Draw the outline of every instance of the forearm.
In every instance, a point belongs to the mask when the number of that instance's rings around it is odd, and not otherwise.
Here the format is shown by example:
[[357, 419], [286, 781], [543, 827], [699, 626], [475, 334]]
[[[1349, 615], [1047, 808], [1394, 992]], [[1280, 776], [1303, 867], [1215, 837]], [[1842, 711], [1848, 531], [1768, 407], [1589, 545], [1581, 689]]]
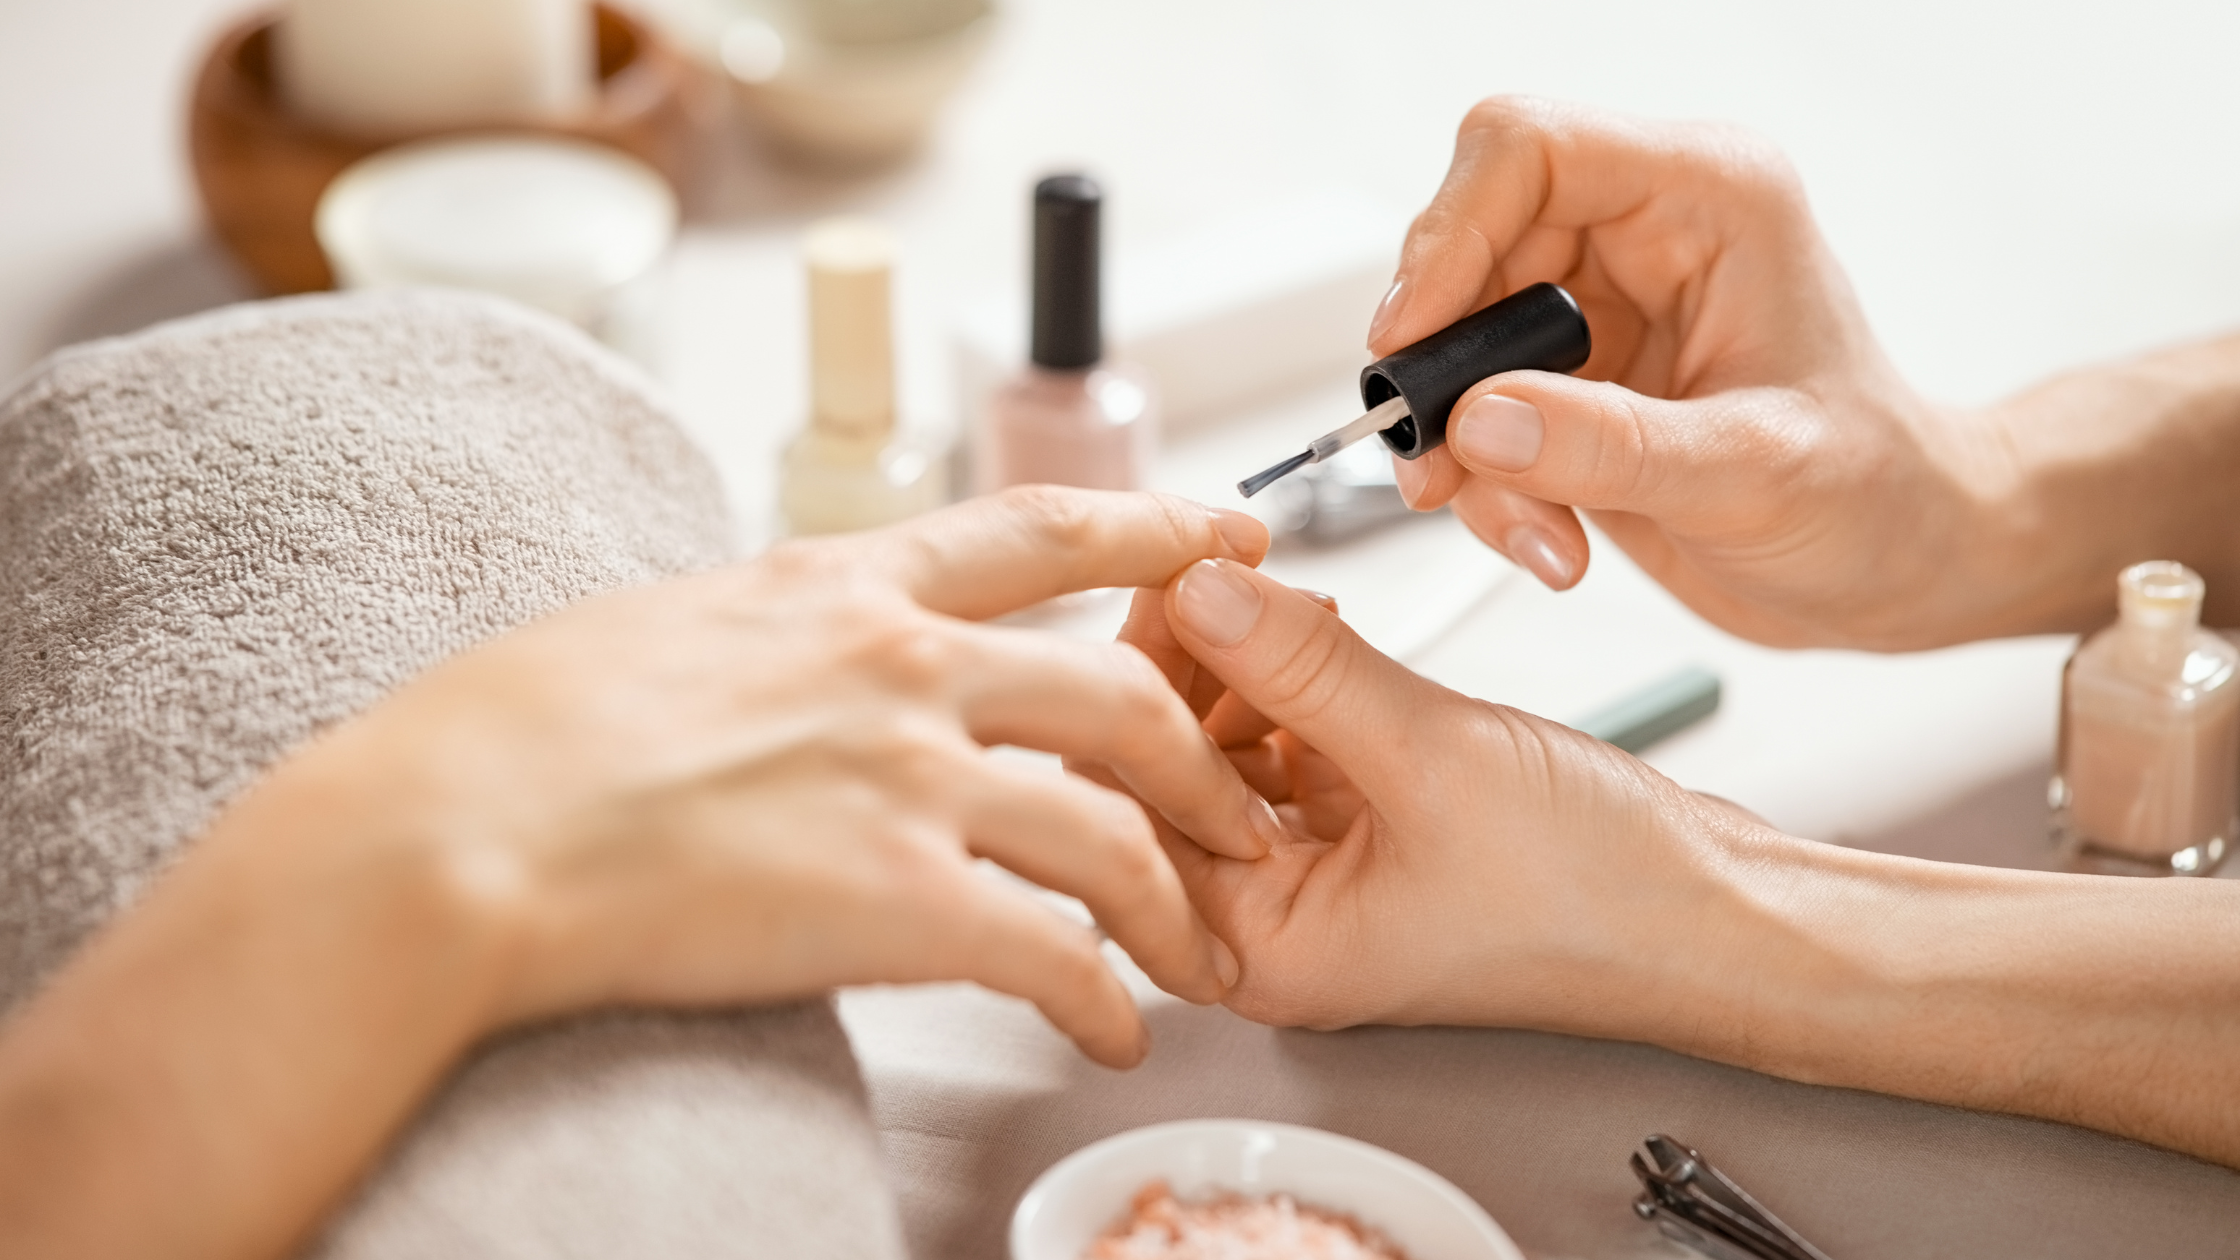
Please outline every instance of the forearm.
[[2175, 559], [2203, 573], [2208, 585], [2207, 621], [2240, 626], [2240, 335], [2149, 354], [2123, 363], [2061, 376], [1996, 405], [1984, 412], [1986, 438], [2005, 448], [2014, 474], [1991, 503], [2003, 522], [1995, 549], [2013, 569], [2015, 632], [2089, 629], [2112, 618], [2116, 572], [2143, 559]]
[[275, 1256], [300, 1241], [486, 1024], [502, 945], [474, 877], [426, 848], [364, 833], [368, 804], [335, 781], [300, 772], [258, 787], [134, 908], [101, 934], [0, 1032], [0, 1253], [80, 1256]]
[[1926, 862], [1797, 841], [1760, 829], [1733, 837], [1720, 864], [1724, 922], [1704, 925], [1698, 934], [1721, 953], [1721, 965], [1689, 971], [1703, 988], [1648, 1038], [1691, 1053], [1797, 1079], [2075, 1123], [2240, 1167], [2240, 884], [2217, 880], [2086, 877]]

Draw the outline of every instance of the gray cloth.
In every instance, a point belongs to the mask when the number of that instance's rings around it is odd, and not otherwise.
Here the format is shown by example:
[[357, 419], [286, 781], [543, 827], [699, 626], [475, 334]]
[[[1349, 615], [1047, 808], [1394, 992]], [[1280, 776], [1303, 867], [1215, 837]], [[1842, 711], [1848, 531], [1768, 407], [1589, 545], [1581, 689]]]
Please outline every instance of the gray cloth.
[[[458, 650], [590, 594], [720, 563], [730, 547], [718, 482], [632, 369], [568, 327], [497, 303], [452, 294], [306, 298], [244, 307], [58, 353], [0, 404], [0, 1005], [13, 1004], [143, 886], [230, 798], [293, 747]], [[613, 1016], [520, 1034], [483, 1049], [429, 1109], [322, 1245], [333, 1257], [702, 1256], [886, 1257], [899, 1254], [899, 1236], [854, 1063], [827, 1003], [701, 1017]]]

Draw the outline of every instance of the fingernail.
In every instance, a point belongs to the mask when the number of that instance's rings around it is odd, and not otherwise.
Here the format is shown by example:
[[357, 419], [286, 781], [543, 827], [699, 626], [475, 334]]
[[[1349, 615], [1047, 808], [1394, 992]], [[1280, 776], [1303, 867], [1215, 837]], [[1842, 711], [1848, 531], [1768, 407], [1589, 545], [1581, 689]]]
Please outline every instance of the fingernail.
[[1411, 509], [1416, 509], [1429, 480], [1429, 461], [1404, 459], [1394, 454], [1392, 458], [1396, 485], [1403, 500]]
[[1215, 529], [1231, 552], [1237, 556], [1258, 556], [1266, 550], [1267, 530], [1258, 520], [1246, 514], [1222, 509], [1209, 509]]
[[1233, 988], [1241, 973], [1240, 965], [1233, 951], [1216, 936], [1212, 941], [1212, 953], [1214, 968], [1225, 989]]
[[1465, 408], [1451, 437], [1459, 453], [1472, 465], [1508, 472], [1523, 472], [1536, 461], [1544, 440], [1544, 420], [1539, 410], [1528, 401], [1497, 394], [1485, 394]]
[[1368, 342], [1372, 346], [1388, 331], [1395, 322], [1401, 308], [1405, 277], [1396, 277], [1379, 303], [1373, 315], [1368, 334]]
[[1181, 621], [1190, 631], [1216, 647], [1231, 647], [1244, 639], [1256, 623], [1262, 607], [1262, 596], [1249, 580], [1230, 567], [1235, 562], [1206, 560], [1193, 563], [1185, 572], [1177, 588], [1176, 605]]
[[1152, 1035], [1147, 1025], [1139, 1023], [1136, 1053], [1134, 1063], [1141, 1064], [1150, 1054], [1152, 1047]]
[[1504, 539], [1504, 549], [1511, 559], [1524, 567], [1551, 589], [1566, 589], [1573, 579], [1572, 565], [1559, 552], [1544, 533], [1531, 525], [1521, 525], [1510, 531]]
[[1338, 608], [1338, 602], [1334, 596], [1314, 589], [1301, 587], [1293, 587], [1295, 591], [1317, 605], [1328, 611], [1335, 613]]
[[1248, 803], [1247, 814], [1256, 837], [1260, 839], [1267, 852], [1271, 852], [1289, 837], [1279, 817], [1265, 798], [1247, 787]]

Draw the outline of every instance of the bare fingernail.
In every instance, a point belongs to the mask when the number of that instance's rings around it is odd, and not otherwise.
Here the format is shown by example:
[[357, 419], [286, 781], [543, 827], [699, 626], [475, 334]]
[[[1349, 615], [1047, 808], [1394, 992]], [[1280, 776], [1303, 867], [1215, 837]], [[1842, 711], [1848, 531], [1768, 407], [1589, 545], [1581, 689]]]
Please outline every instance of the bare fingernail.
[[1139, 1064], [1149, 1057], [1152, 1047], [1152, 1037], [1148, 1026], [1139, 1022], [1138, 1027], [1138, 1036], [1134, 1064]]
[[1248, 803], [1247, 814], [1256, 837], [1261, 841], [1266, 852], [1271, 852], [1288, 838], [1281, 820], [1267, 800], [1247, 787]]
[[1215, 529], [1234, 556], [1259, 556], [1265, 552], [1268, 540], [1266, 526], [1249, 515], [1223, 509], [1209, 509]]
[[1295, 591], [1327, 611], [1336, 612], [1338, 608], [1338, 603], [1335, 597], [1326, 593], [1309, 588], [1299, 587], [1293, 587]]
[[1531, 525], [1520, 525], [1509, 532], [1504, 539], [1504, 549], [1512, 560], [1524, 567], [1551, 589], [1566, 589], [1573, 580], [1573, 568], [1543, 532]]
[[1403, 293], [1406, 282], [1405, 276], [1396, 277], [1376, 308], [1368, 334], [1368, 342], [1373, 347], [1386, 332], [1394, 325], [1403, 304]]
[[1256, 588], [1231, 561], [1204, 560], [1187, 568], [1176, 589], [1176, 609], [1184, 626], [1215, 647], [1230, 647], [1242, 641], [1252, 630], [1262, 609], [1262, 597]]
[[1403, 500], [1410, 508], [1420, 510], [1419, 502], [1429, 482], [1429, 461], [1403, 459], [1395, 453], [1392, 457], [1396, 485]]
[[1211, 946], [1214, 968], [1225, 989], [1233, 988], [1241, 973], [1241, 967], [1233, 951], [1219, 937], [1213, 937]]
[[1533, 466], [1543, 446], [1545, 425], [1540, 409], [1525, 400], [1489, 393], [1472, 402], [1462, 413], [1451, 436], [1459, 454], [1471, 465], [1506, 472], [1521, 472]]

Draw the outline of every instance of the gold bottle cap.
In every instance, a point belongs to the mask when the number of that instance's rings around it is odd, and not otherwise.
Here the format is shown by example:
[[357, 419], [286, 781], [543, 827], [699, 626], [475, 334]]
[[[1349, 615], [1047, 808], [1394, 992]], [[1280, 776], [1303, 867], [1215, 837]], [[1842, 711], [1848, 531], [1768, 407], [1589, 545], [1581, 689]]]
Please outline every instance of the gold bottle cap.
[[812, 425], [830, 436], [876, 448], [885, 444], [895, 427], [890, 285], [895, 249], [892, 235], [881, 223], [865, 218], [848, 217], [819, 220], [804, 234], [803, 251], [809, 278]]

